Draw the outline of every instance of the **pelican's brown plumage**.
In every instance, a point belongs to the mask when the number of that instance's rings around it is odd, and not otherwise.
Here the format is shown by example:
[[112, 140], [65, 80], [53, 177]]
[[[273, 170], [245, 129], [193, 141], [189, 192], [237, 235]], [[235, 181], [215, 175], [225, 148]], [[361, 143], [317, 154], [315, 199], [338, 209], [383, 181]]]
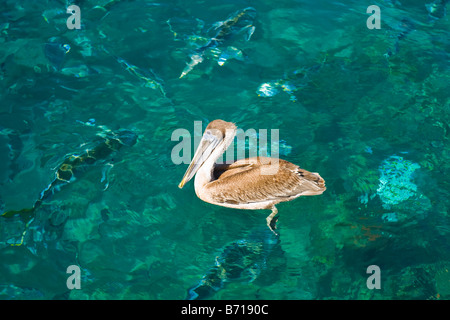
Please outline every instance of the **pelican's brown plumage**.
[[214, 120], [208, 125], [192, 160], [179, 186], [181, 189], [195, 174], [195, 192], [200, 199], [209, 203], [226, 207], [240, 209], [272, 209], [272, 213], [266, 218], [268, 227], [273, 231], [271, 224], [273, 217], [278, 213], [275, 205], [281, 202], [292, 200], [300, 196], [321, 194], [326, 190], [325, 182], [318, 173], [313, 173], [303, 169], [296, 165], [282, 159], [262, 157], [256, 157], [239, 160], [231, 164], [216, 164], [217, 159], [224, 153], [233, 140], [236, 133], [236, 127], [233, 123], [220, 120]]

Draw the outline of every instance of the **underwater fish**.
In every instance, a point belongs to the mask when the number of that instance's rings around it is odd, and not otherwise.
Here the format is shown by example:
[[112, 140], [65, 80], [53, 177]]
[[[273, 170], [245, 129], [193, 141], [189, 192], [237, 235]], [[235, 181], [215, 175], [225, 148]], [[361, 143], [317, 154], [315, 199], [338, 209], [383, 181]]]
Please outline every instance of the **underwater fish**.
[[435, 20], [440, 19], [446, 16], [446, 6], [447, 4], [450, 0], [437, 0], [433, 2], [425, 5], [426, 8], [429, 14], [428, 14], [431, 19]]
[[394, 45], [394, 47], [392, 50], [390, 49], [383, 55], [387, 58], [391, 57], [399, 52], [399, 45], [400, 41], [404, 39], [410, 33], [414, 30], [415, 30], [415, 24], [410, 20], [406, 18], [405, 18], [401, 20], [399, 27], [400, 31], [396, 38]]
[[279, 93], [278, 87], [279, 88], [280, 88], [285, 92], [289, 94], [291, 102], [292, 101], [296, 103], [297, 99], [294, 93], [297, 89], [297, 87], [295, 86], [289, 81], [283, 79], [279, 79], [279, 80], [272, 81], [265, 83], [262, 84], [258, 87], [257, 92], [258, 96], [263, 97], [271, 97]]
[[153, 89], [157, 89], [161, 92], [164, 97], [166, 97], [166, 93], [164, 88], [162, 84], [163, 80], [154, 73], [150, 68], [148, 72], [130, 63], [124, 59], [111, 53], [105, 48], [101, 48], [109, 55], [115, 58], [118, 63], [127, 71], [134, 76], [143, 81], [144, 86]]
[[280, 238], [275, 236], [268, 228], [259, 228], [245, 238], [233, 242], [223, 247], [220, 251], [219, 255], [216, 257], [214, 266], [210, 267], [196, 285], [188, 289], [186, 300], [209, 299], [220, 290], [229, 282], [239, 282], [250, 283], [256, 280], [267, 267], [267, 262], [271, 254], [281, 250], [280, 243]]
[[175, 17], [169, 18], [166, 22], [169, 28], [169, 31], [174, 35], [174, 41], [186, 41], [190, 43], [195, 43], [199, 41], [207, 43], [209, 39], [205, 37], [197, 35], [201, 33], [205, 25], [204, 21], [197, 18], [194, 20], [190, 19], [186, 19]]
[[[143, 81], [145, 87], [148, 87], [152, 89], [159, 89], [159, 90], [165, 98], [166, 97], [166, 93], [161, 83], [151, 78], [150, 75], [146, 75], [146, 72], [144, 71], [140, 68], [127, 62], [125, 59], [118, 57], [117, 60], [128, 72]], [[149, 70], [154, 78], [160, 78], [155, 75], [153, 71]]]
[[244, 56], [241, 50], [231, 46], [230, 46], [225, 49], [226, 50], [221, 51], [218, 59], [218, 63], [221, 67], [222, 66], [228, 61], [232, 59], [237, 59], [235, 60], [243, 61], [244, 60]]
[[65, 60], [66, 55], [71, 49], [70, 45], [62, 42], [62, 40], [56, 37], [54, 37], [49, 39], [49, 42], [45, 43], [44, 48], [44, 53], [47, 58], [51, 64], [55, 69], [55, 70], [60, 71]]
[[295, 94], [297, 90], [308, 85], [309, 82], [311, 82], [310, 76], [319, 72], [324, 64], [326, 63], [327, 59], [326, 57], [319, 63], [313, 65], [309, 67], [303, 67], [287, 74], [285, 74], [283, 78], [266, 82], [258, 86], [256, 92], [259, 97], [273, 97], [281, 92], [288, 93], [290, 101], [295, 102], [298, 100]]
[[249, 7], [242, 10], [240, 10], [231, 15], [228, 19], [222, 22], [215, 22], [215, 29], [217, 31], [207, 44], [197, 49], [197, 53], [203, 53], [206, 49], [219, 46], [219, 44], [228, 39], [234, 34], [238, 32], [247, 31], [247, 41], [249, 40], [255, 28], [252, 24], [253, 21], [256, 16], [256, 11], [253, 7]]
[[43, 201], [47, 199], [58, 190], [62, 186], [75, 181], [80, 174], [86, 170], [86, 166], [92, 165], [97, 162], [106, 158], [120, 149], [123, 145], [128, 146], [133, 146], [137, 141], [137, 135], [129, 130], [123, 129], [116, 132], [109, 132], [103, 137], [101, 142], [91, 149], [86, 150], [84, 153], [67, 156], [56, 171], [53, 181], [40, 193], [39, 197], [32, 207], [16, 211], [8, 211], [3, 213], [2, 216], [7, 218], [17, 215], [21, 215], [23, 218], [28, 219], [32, 218], [36, 209], [39, 208]]
[[246, 41], [250, 40], [255, 28], [252, 23], [256, 16], [256, 9], [249, 7], [244, 9], [237, 11], [224, 21], [216, 22], [213, 26], [214, 30], [216, 30], [215, 34], [210, 38], [206, 44], [195, 50], [195, 51], [191, 56], [191, 60], [184, 69], [179, 78], [181, 78], [188, 74], [194, 67], [203, 61], [206, 50], [216, 48], [218, 47], [231, 37], [236, 34], [245, 32]]

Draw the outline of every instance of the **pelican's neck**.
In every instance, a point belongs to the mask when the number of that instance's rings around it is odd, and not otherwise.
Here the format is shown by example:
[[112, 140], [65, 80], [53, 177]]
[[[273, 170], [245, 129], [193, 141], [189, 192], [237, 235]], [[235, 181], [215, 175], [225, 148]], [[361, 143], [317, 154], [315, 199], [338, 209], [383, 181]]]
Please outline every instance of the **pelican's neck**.
[[231, 130], [227, 129], [226, 132], [225, 137], [221, 143], [216, 147], [206, 161], [205, 161], [196, 174], [194, 184], [195, 191], [198, 197], [201, 198], [199, 194], [200, 190], [209, 182], [213, 181], [214, 177], [213, 173], [216, 161], [217, 161], [230, 145], [233, 141], [236, 134], [236, 129]]

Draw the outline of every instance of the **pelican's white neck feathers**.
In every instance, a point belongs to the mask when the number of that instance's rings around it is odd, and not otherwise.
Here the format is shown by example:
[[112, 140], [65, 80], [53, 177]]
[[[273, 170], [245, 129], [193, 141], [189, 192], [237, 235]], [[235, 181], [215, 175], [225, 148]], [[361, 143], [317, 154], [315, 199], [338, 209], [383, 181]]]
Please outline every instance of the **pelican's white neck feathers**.
[[220, 142], [200, 168], [195, 176], [194, 185], [195, 191], [198, 197], [201, 198], [200, 194], [203, 186], [215, 179], [213, 174], [216, 161], [218, 160], [227, 149], [233, 141], [236, 134], [236, 128], [229, 128], [231, 129], [226, 129], [224, 138]]

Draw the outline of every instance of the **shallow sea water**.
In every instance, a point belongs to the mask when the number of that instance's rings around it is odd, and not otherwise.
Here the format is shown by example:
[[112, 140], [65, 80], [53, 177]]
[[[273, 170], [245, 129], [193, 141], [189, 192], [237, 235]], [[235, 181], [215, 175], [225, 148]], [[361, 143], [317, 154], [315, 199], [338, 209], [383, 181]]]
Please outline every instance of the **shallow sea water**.
[[[359, 1], [160, 1], [5, 1], [0, 7], [0, 212], [30, 208], [52, 181], [59, 166], [69, 155], [80, 154], [102, 142], [101, 135], [125, 128], [138, 134], [138, 141], [86, 167], [76, 180], [58, 188], [29, 216], [0, 217], [0, 299], [450, 299], [450, 286], [449, 153], [450, 75], [450, 16], [427, 11], [426, 1], [372, 1], [381, 8], [381, 29], [367, 29], [367, 6]], [[298, 199], [278, 205], [277, 238], [266, 228], [267, 211], [241, 211], [211, 205], [196, 198], [192, 181], [181, 190], [177, 187], [188, 165], [173, 162], [172, 151], [180, 141], [170, 139], [175, 129], [186, 129], [194, 138], [195, 121], [201, 121], [203, 128], [214, 119], [233, 121], [243, 130], [278, 129], [280, 157], [324, 177], [328, 189], [323, 195]], [[246, 7], [256, 8], [255, 29], [249, 41], [244, 41], [246, 29], [204, 55], [204, 60], [183, 78], [179, 78], [195, 49], [205, 44], [219, 21]], [[81, 30], [68, 30], [66, 8], [73, 3], [81, 8]], [[66, 284], [70, 264], [81, 267], [81, 290], [69, 290]], [[369, 290], [366, 284], [369, 265], [378, 265], [381, 272], [381, 289]]]

